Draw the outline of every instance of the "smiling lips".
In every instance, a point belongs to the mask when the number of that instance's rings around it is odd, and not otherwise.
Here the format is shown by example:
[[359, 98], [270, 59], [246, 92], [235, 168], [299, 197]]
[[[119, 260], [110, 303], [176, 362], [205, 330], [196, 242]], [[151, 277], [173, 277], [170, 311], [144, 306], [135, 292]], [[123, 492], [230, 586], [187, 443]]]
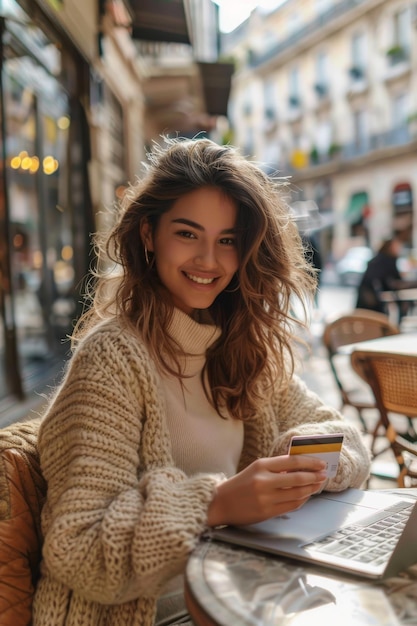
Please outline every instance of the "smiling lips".
[[215, 277], [209, 278], [205, 278], [186, 273], [185, 272], [186, 277], [192, 281], [199, 284], [206, 285], [212, 284], [216, 279]]

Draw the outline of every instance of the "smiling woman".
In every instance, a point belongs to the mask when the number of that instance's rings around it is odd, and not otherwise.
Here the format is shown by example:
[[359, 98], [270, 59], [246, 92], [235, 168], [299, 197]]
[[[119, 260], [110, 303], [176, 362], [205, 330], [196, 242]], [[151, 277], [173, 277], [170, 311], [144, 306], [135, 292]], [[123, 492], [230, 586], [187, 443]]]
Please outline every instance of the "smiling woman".
[[142, 225], [142, 237], [147, 250], [155, 253], [156, 265], [159, 278], [171, 294], [173, 305], [190, 315], [197, 309], [208, 309], [215, 299], [230, 283], [238, 268], [238, 258], [236, 246], [236, 224], [237, 208], [235, 202], [219, 189], [208, 187], [195, 190], [178, 199], [170, 210], [161, 217], [157, 231], [154, 238], [148, 221]]
[[[209, 140], [166, 139], [165, 147], [154, 145], [143, 177], [125, 193], [115, 225], [97, 241], [99, 260], [90, 306], [73, 333], [73, 354], [64, 378], [53, 397], [40, 426], [38, 446], [48, 495], [42, 516], [44, 537], [42, 575], [35, 597], [34, 626], [72, 622], [83, 626], [132, 624], [154, 626], [189, 623], [183, 597], [183, 575], [187, 560], [203, 532], [216, 525], [253, 523], [300, 508], [316, 491], [360, 486], [368, 475], [369, 459], [359, 431], [307, 389], [294, 372], [294, 299], [304, 302], [314, 294], [315, 282], [298, 230], [280, 193], [280, 181], [274, 180], [231, 146], [220, 146]], [[292, 436], [342, 432], [345, 438], [336, 475], [327, 479], [324, 461], [307, 455], [287, 455]], [[119, 271], [106, 271], [110, 257]]]

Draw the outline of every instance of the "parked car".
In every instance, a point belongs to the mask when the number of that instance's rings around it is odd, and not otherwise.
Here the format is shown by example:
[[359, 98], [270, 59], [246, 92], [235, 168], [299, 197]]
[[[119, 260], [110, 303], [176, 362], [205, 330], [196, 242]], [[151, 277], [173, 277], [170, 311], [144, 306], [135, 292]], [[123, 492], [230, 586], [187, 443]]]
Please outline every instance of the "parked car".
[[354, 246], [348, 250], [345, 254], [336, 264], [335, 268], [341, 284], [345, 286], [352, 286], [357, 287], [370, 259], [374, 256], [372, 249], [366, 246]]

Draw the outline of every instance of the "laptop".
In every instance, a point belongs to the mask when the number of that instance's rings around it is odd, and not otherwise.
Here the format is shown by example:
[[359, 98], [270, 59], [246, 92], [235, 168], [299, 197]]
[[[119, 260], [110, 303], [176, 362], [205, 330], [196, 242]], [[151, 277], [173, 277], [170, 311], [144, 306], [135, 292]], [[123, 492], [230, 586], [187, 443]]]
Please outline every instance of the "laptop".
[[417, 562], [417, 491], [404, 490], [405, 493], [349, 489], [336, 493], [326, 492], [313, 496], [299, 510], [255, 524], [237, 527], [231, 526], [218, 527], [210, 532], [210, 538], [323, 566], [346, 573], [372, 579], [383, 579], [394, 575]]

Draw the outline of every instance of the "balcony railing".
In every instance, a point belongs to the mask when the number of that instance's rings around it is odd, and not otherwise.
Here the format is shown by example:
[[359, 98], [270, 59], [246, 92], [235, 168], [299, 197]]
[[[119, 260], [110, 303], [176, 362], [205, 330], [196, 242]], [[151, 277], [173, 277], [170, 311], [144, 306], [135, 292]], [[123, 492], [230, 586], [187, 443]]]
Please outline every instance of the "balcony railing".
[[324, 26], [362, 3], [365, 0], [342, 0], [319, 15], [313, 20], [302, 27], [286, 39], [280, 42], [265, 52], [260, 53], [252, 52], [250, 59], [248, 59], [248, 65], [254, 68], [270, 61], [287, 49], [322, 29]]
[[368, 153], [375, 150], [391, 147], [405, 145], [413, 140], [413, 137], [409, 130], [408, 126], [399, 126], [401, 127], [392, 128], [384, 132], [364, 137], [361, 141], [349, 143], [342, 146], [341, 155], [343, 159], [351, 159]]
[[[364, 136], [357, 141], [339, 145], [333, 144], [327, 153], [319, 153], [315, 147], [310, 153], [308, 166], [313, 168], [327, 164], [333, 161], [349, 161], [377, 150], [385, 149], [390, 147], [403, 146], [417, 140], [417, 134], [413, 134], [407, 125], [392, 128], [387, 131], [376, 134]], [[295, 173], [300, 171], [300, 167], [294, 167], [292, 163], [280, 164], [279, 169], [284, 170], [290, 173]]]
[[191, 47], [185, 44], [164, 42], [144, 41], [136, 41], [136, 48], [141, 58], [151, 63], [156, 66], [163, 66], [189, 64], [193, 59], [193, 55]]

